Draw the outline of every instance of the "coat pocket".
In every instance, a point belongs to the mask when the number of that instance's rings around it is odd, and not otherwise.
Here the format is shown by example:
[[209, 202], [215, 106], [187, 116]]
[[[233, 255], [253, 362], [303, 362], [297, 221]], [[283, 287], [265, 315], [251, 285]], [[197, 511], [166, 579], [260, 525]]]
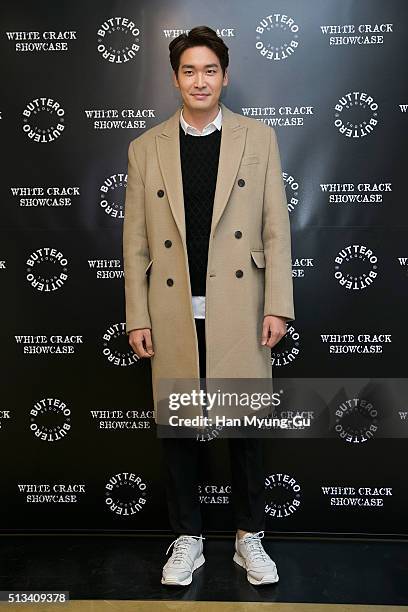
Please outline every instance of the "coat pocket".
[[260, 160], [258, 156], [253, 154], [251, 155], [247, 155], [243, 157], [241, 161], [241, 165], [257, 164]]
[[265, 257], [264, 250], [251, 250], [250, 252], [253, 260], [258, 268], [265, 268]]

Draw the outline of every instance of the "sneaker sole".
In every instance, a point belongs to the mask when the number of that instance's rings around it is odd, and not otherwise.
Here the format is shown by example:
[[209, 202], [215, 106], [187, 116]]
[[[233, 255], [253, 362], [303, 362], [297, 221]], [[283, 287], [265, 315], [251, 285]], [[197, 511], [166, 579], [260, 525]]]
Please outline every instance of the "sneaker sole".
[[[270, 584], [275, 583], [279, 581], [279, 577], [276, 572], [276, 577], [269, 575], [264, 576], [261, 580], [257, 580], [251, 576], [247, 573], [247, 578], [250, 583], [254, 585]], [[241, 567], [246, 570], [247, 570], [245, 559], [235, 551], [233, 558], [233, 561]]]
[[180, 586], [178, 585], [185, 586], [191, 584], [192, 580], [192, 574], [197, 568], [204, 564], [205, 560], [204, 556], [202, 553], [194, 562], [192, 573], [184, 580], [181, 581], [174, 577], [169, 576], [165, 579], [162, 575], [161, 582], [162, 584], [174, 586]]

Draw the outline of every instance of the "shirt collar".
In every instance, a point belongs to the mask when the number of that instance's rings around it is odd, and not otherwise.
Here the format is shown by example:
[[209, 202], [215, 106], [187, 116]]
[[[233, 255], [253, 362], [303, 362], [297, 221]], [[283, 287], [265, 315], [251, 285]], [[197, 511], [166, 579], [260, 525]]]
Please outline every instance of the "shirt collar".
[[[221, 130], [222, 122], [222, 111], [221, 107], [219, 107], [219, 111], [217, 115], [213, 121], [208, 124], [203, 128], [203, 133], [209, 126], [213, 125], [217, 128], [215, 129]], [[180, 116], [180, 123], [183, 129], [185, 134], [187, 134], [188, 127], [189, 128], [198, 132], [198, 130], [185, 121], [183, 114], [183, 109], [181, 109]]]

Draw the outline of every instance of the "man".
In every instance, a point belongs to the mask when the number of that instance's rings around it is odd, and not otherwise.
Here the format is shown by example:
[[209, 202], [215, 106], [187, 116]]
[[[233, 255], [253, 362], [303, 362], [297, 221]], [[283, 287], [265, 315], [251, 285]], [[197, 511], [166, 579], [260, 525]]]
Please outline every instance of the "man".
[[[123, 240], [126, 304], [126, 327], [130, 344], [139, 357], [151, 359], [155, 420], [159, 401], [158, 379], [237, 378], [271, 378], [270, 349], [286, 334], [286, 321], [294, 319], [289, 221], [277, 140], [274, 130], [262, 123], [235, 113], [220, 102], [221, 89], [228, 84], [228, 48], [212, 28], [200, 26], [174, 39], [169, 45], [174, 84], [180, 91], [183, 105], [167, 120], [148, 130], [130, 143]], [[191, 583], [193, 571], [204, 563], [197, 471], [199, 442], [194, 439], [162, 438], [170, 525], [177, 537], [171, 544], [173, 551], [163, 568], [162, 584], [186, 585]], [[265, 491], [261, 439], [229, 438], [233, 497], [236, 526], [234, 561], [246, 569], [248, 580], [253, 584], [268, 584], [278, 581], [277, 567], [262, 546], [265, 521]]]

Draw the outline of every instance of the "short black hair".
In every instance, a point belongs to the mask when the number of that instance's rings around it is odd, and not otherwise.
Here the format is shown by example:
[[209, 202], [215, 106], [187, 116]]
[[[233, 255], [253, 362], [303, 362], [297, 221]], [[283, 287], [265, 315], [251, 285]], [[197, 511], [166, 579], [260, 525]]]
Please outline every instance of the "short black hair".
[[173, 70], [177, 76], [180, 63], [180, 59], [181, 55], [186, 49], [197, 46], [207, 46], [217, 55], [224, 75], [229, 63], [229, 55], [228, 48], [221, 37], [217, 35], [216, 31], [207, 26], [197, 26], [190, 30], [188, 34], [183, 33], [171, 41], [169, 45], [170, 55], [170, 62]]

